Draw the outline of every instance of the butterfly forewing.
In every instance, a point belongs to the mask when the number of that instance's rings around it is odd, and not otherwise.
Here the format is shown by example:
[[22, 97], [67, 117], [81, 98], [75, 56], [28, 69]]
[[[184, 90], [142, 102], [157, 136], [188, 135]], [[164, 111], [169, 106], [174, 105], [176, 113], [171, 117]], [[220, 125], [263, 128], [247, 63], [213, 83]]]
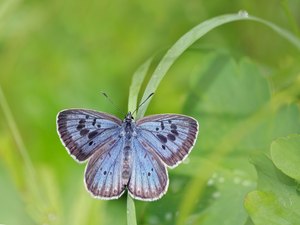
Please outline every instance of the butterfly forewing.
[[132, 146], [133, 144], [133, 150], [132, 154], [134, 155], [132, 163], [132, 171], [128, 187], [129, 192], [134, 198], [142, 200], [151, 201], [158, 199], [166, 192], [168, 185], [168, 179], [166, 167], [159, 158], [149, 146], [145, 144], [144, 140], [133, 139]]
[[103, 146], [107, 143], [112, 139], [117, 138], [120, 131], [120, 126], [122, 123], [122, 121], [116, 117], [105, 113], [97, 112], [92, 110], [74, 109], [66, 110], [60, 112], [57, 117], [57, 123], [59, 136], [69, 152], [73, 157], [79, 161], [84, 161], [90, 157], [96, 150]]
[[141, 119], [137, 121], [138, 134], [137, 138], [154, 151], [162, 160], [166, 164], [171, 167], [175, 167], [179, 163], [188, 155], [192, 148], [196, 139], [198, 130], [198, 124], [196, 120], [190, 117], [182, 115], [172, 114], [160, 114], [158, 115], [148, 116]]

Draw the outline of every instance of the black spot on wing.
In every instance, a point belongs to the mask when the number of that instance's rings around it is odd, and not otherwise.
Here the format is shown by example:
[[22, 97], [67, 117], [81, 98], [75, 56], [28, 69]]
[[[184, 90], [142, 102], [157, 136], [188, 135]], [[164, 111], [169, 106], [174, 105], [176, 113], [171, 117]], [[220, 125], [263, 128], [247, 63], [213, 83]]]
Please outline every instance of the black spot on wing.
[[168, 140], [175, 141], [176, 139], [176, 137], [172, 134], [167, 134], [167, 136]]
[[166, 143], [167, 142], [167, 138], [164, 136], [160, 134], [157, 134], [158, 139], [163, 143]]
[[161, 128], [163, 131], [165, 127], [163, 121], [161, 121], [161, 125], [160, 123], [161, 127]]
[[171, 130], [171, 134], [172, 133], [177, 136], [178, 136], [178, 134], [177, 130]]
[[172, 129], [176, 130], [177, 128], [178, 127], [174, 124], [172, 124], [170, 125], [171, 129]]
[[80, 135], [83, 136], [84, 136], [89, 133], [89, 129], [83, 129], [80, 131]]
[[79, 131], [85, 127], [85, 124], [81, 123], [79, 123], [79, 125], [75, 128]]
[[95, 137], [98, 133], [98, 131], [93, 131], [88, 134], [88, 138], [91, 139]]

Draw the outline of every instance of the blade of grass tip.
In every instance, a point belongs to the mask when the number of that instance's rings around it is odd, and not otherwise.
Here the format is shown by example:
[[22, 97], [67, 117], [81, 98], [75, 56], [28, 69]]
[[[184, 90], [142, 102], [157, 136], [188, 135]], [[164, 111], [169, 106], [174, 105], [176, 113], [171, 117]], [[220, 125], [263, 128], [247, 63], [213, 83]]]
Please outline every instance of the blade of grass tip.
[[300, 39], [287, 30], [284, 29], [278, 26], [277, 25], [263, 19], [256, 17], [252, 16], [248, 16], [248, 20], [250, 20], [258, 22], [265, 25], [273, 30], [286, 39], [290, 42], [296, 47], [300, 50]]
[[128, 192], [127, 197], [127, 225], [137, 225], [136, 219], [135, 206], [134, 201]]
[[138, 68], [133, 75], [129, 92], [128, 111], [133, 112], [137, 107], [137, 101], [139, 92], [145, 77], [148, 71], [153, 58], [151, 57]]
[[[148, 84], [144, 93], [141, 101], [145, 100], [151, 93], [155, 92], [159, 84], [169, 69], [174, 63], [182, 54], [186, 50], [195, 42], [199, 39], [205, 34], [211, 30], [221, 25], [229, 22], [247, 19], [248, 18], [241, 14], [231, 14], [227, 15], [224, 15], [217, 17], [211, 19], [203, 22], [193, 28], [181, 37], [167, 52], [159, 63], [150, 79]], [[151, 99], [145, 103], [140, 109], [137, 116], [139, 118], [143, 116], [151, 100]]]
[[283, 10], [284, 11], [290, 25], [294, 33], [298, 36], [300, 35], [300, 31], [298, 27], [297, 21], [292, 13], [292, 12], [289, 5], [290, 4], [288, 0], [281, 0], [280, 5], [282, 6]]

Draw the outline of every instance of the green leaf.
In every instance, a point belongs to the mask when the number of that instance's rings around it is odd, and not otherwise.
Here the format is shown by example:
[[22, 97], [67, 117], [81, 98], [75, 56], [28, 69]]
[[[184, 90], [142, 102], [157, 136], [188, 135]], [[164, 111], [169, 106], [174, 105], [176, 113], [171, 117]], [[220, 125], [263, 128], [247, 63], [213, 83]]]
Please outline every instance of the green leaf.
[[[261, 74], [257, 66], [248, 59], [241, 59], [238, 63], [233, 59], [223, 54], [216, 56], [209, 65], [208, 70], [203, 73], [198, 81], [199, 85], [194, 88], [200, 89], [203, 80], [213, 76], [213, 82], [203, 91], [196, 93], [198, 95], [197, 104], [191, 109], [210, 114], [218, 114], [233, 115], [241, 117], [246, 116], [256, 111], [271, 99], [267, 81]], [[222, 64], [216, 72], [212, 74], [211, 67], [215, 67], [216, 63], [220, 63], [222, 59]], [[190, 108], [190, 104], [185, 107]]]
[[196, 224], [207, 225], [218, 224], [227, 225], [231, 225], [233, 224], [238, 225], [242, 225], [247, 221], [248, 215], [242, 205], [246, 194], [255, 187], [255, 182], [254, 178], [249, 177], [249, 175], [240, 171], [229, 171], [224, 169], [214, 173], [212, 177], [208, 181], [208, 188], [213, 189], [214, 187], [214, 191], [212, 191], [209, 202], [210, 203], [203, 212], [199, 214], [199, 218], [192, 224]]
[[[245, 207], [253, 222], [258, 225], [263, 224], [300, 224], [300, 202], [299, 195], [297, 192], [297, 183], [277, 169], [270, 159], [265, 155], [260, 154], [256, 156], [252, 156], [251, 160], [256, 168], [258, 176], [258, 185], [257, 190], [248, 194], [245, 200]], [[274, 217], [277, 219], [273, 221]]]
[[254, 191], [247, 195], [245, 201], [245, 205], [255, 225], [264, 225], [268, 224], [277, 225], [292, 225], [299, 224], [300, 220], [300, 215], [291, 212], [289, 208], [282, 204], [279, 200], [276, 195], [275, 196], [272, 192]]
[[[287, 106], [289, 99], [285, 96], [294, 96], [287, 93], [291, 90], [297, 90], [296, 85], [285, 93], [279, 94], [271, 99], [268, 81], [262, 75], [257, 66], [248, 59], [241, 59], [238, 63], [231, 59], [218, 55], [205, 65], [202, 73], [196, 74], [199, 80], [195, 84], [194, 88], [187, 100], [184, 110], [185, 113], [195, 117], [200, 123], [200, 134], [196, 146], [191, 155], [197, 154], [216, 164], [217, 165], [204, 165], [200, 163], [193, 168], [194, 174], [193, 180], [187, 185], [180, 209], [180, 213], [178, 219], [178, 224], [183, 224], [187, 222], [189, 217], [196, 208], [196, 204], [194, 199], [203, 199], [207, 181], [216, 170], [219, 164], [225, 164], [227, 160], [234, 158], [238, 161], [239, 156], [243, 159], [247, 158], [250, 152], [260, 150], [265, 152], [271, 140], [284, 133], [286, 135], [291, 132], [300, 131], [300, 126], [298, 118], [299, 112], [298, 107], [292, 104]], [[239, 165], [241, 170], [248, 170], [248, 162]], [[208, 86], [202, 89], [204, 80]], [[294, 124], [288, 127], [287, 124]], [[212, 73], [217, 71], [216, 75]], [[223, 59], [223, 63], [219, 63]], [[216, 68], [218, 64], [220, 67]]]
[[300, 136], [298, 135], [295, 135], [284, 138], [281, 138], [273, 142], [271, 146], [271, 156], [274, 163], [278, 169], [288, 176], [298, 181], [300, 181]]

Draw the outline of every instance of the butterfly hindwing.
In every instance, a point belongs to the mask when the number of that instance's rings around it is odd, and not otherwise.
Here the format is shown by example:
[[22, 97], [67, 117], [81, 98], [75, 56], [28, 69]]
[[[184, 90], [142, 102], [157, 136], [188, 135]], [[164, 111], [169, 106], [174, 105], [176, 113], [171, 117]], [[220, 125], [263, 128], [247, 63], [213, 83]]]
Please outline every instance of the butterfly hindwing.
[[138, 120], [136, 123], [137, 125], [138, 134], [137, 138], [142, 141], [158, 155], [164, 163], [171, 167], [175, 167], [179, 163], [188, 155], [192, 148], [196, 139], [198, 130], [198, 124], [196, 120], [190, 117], [182, 115], [172, 114], [157, 114], [159, 115], [148, 116]]
[[132, 170], [130, 179], [128, 185], [128, 190], [131, 195], [135, 198], [140, 200], [151, 201], [158, 199], [166, 192], [168, 185], [168, 177], [166, 167], [159, 158], [149, 146], [144, 144], [144, 140], [133, 139], [132, 144], [133, 148]]
[[90, 157], [93, 153], [103, 145], [104, 145], [112, 139], [118, 137], [118, 133], [120, 132], [120, 128], [122, 121], [116, 117], [105, 113], [97, 112], [92, 110], [76, 109], [68, 109], [60, 112], [57, 117], [57, 126], [59, 135], [61, 140], [69, 152], [76, 160], [80, 161], [84, 161]]
[[125, 190], [128, 180], [124, 180], [121, 175], [122, 168], [123, 156], [122, 152], [124, 139], [120, 137], [115, 140], [113, 139], [100, 149], [94, 153], [90, 159], [86, 168], [85, 175], [85, 180], [86, 186], [93, 196], [103, 199], [112, 199], [117, 198], [122, 195]]

